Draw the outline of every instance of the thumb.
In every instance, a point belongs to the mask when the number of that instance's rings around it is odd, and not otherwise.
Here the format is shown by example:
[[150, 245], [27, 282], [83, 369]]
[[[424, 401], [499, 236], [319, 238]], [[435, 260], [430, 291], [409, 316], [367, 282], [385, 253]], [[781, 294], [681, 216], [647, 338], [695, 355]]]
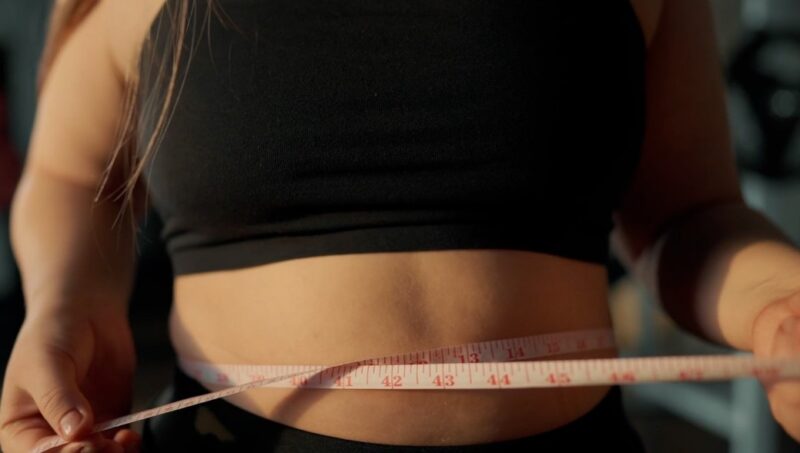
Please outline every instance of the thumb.
[[42, 415], [55, 432], [64, 439], [70, 441], [75, 440], [91, 430], [94, 423], [91, 405], [78, 386], [75, 362], [66, 352], [56, 352], [48, 354], [44, 354], [33, 369], [29, 387], [30, 394]]

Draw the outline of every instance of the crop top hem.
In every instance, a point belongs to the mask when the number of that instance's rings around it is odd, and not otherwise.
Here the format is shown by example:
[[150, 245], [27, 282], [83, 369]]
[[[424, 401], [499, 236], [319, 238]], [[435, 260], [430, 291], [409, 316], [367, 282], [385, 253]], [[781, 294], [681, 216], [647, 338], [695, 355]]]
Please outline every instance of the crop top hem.
[[541, 234], [540, 230], [504, 224], [427, 224], [372, 227], [311, 234], [262, 237], [255, 237], [243, 240], [239, 238], [224, 243], [197, 245], [171, 251], [173, 271], [178, 275], [257, 266], [286, 260], [325, 255], [384, 252], [472, 249], [505, 249], [550, 254], [562, 257], [602, 264], [606, 264], [609, 256], [608, 235], [601, 239], [595, 233], [586, 235], [585, 226], [561, 225], [559, 229], [548, 234]]

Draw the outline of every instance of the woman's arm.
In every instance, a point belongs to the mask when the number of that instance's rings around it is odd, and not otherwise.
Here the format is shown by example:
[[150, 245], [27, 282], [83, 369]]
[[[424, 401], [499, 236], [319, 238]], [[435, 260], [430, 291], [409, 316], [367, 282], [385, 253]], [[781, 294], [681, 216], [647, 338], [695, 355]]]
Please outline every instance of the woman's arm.
[[729, 134], [724, 101], [724, 91], [710, 8], [705, 0], [669, 0], [664, 4], [656, 33], [647, 56], [647, 118], [642, 160], [628, 193], [616, 215], [615, 247], [631, 270], [641, 277], [671, 317], [682, 327], [707, 340], [745, 350], [753, 350], [752, 330], [755, 320], [770, 303], [800, 292], [800, 253], [780, 231], [763, 216], [745, 205], [740, 192]]
[[[122, 76], [112, 55], [109, 21], [113, 2], [100, 2], [66, 42], [55, 60], [40, 94], [36, 119], [24, 171], [12, 204], [11, 223], [12, 246], [20, 268], [28, 315], [64, 308], [73, 309], [75, 304], [100, 306], [126, 311], [133, 270], [133, 232], [129, 218], [112, 225], [122, 206], [116, 202], [93, 202], [114, 144], [124, 96]], [[115, 171], [113, 184], [119, 184], [123, 176]]]
[[[10, 357], [0, 397], [0, 448], [7, 453], [26, 452], [55, 435], [71, 441], [65, 450], [76, 451], [82, 446], [93, 445], [97, 451], [136, 451], [140, 436], [127, 427], [91, 434], [94, 421], [122, 416], [130, 411], [136, 358], [132, 334], [127, 317], [127, 303], [132, 283], [134, 258], [135, 211], [116, 221], [122, 205], [106, 198], [94, 199], [116, 141], [116, 132], [122, 113], [126, 76], [134, 65], [137, 36], [143, 36], [148, 24], [146, 11], [155, 11], [150, 0], [135, 1], [100, 1], [68, 37], [54, 59], [41, 88], [33, 134], [22, 180], [12, 204], [12, 242], [21, 272], [27, 312]], [[126, 177], [117, 166], [110, 174], [108, 190], [118, 188]], [[133, 203], [141, 210], [141, 192]]]

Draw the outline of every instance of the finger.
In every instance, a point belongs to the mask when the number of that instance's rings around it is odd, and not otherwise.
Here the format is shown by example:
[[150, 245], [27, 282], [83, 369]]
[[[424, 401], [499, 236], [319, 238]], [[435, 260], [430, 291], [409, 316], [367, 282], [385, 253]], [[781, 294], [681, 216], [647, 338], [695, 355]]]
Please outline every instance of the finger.
[[46, 421], [40, 414], [29, 394], [15, 384], [4, 388], [3, 394], [2, 417], [0, 428], [0, 443], [5, 453], [28, 453], [40, 442], [44, 442], [49, 438], [58, 437]]
[[130, 429], [125, 429], [119, 431], [114, 435], [113, 440], [121, 445], [126, 448], [126, 452], [128, 450], [138, 451], [141, 447], [141, 443], [142, 439], [140, 434]]
[[[76, 447], [74, 451], [78, 453], [124, 453], [123, 447], [110, 440], [105, 439], [101, 436], [92, 436], [91, 441], [79, 441], [81, 442], [67, 444], [65, 447], [70, 448]], [[45, 453], [50, 453], [49, 451]]]
[[[16, 385], [7, 385], [3, 388], [2, 399], [3, 403], [0, 407], [0, 443], [5, 453], [30, 453], [36, 446], [60, 437], [43, 417], [28, 391]], [[69, 445], [87, 446], [92, 444], [98, 451], [102, 451], [101, 447], [104, 438], [116, 443], [120, 447], [106, 447], [113, 451], [122, 451], [136, 453], [141, 449], [141, 435], [129, 428], [128, 424], [72, 440], [74, 442], [49, 450], [48, 452], [68, 451], [80, 448]], [[94, 438], [94, 442], [89, 441]], [[105, 445], [114, 445], [110, 443]]]
[[55, 436], [55, 434], [45, 420], [40, 417], [32, 417], [30, 418], [20, 419], [4, 424], [2, 436], [3, 440], [3, 451], [7, 453], [16, 453], [29, 452], [42, 442], [45, 442]]
[[[17, 420], [4, 426], [3, 437], [3, 448], [6, 453], [28, 453], [40, 445], [51, 441], [59, 437], [42, 417], [37, 416], [28, 418]], [[79, 451], [81, 447], [93, 445], [98, 445], [98, 441], [102, 440], [95, 435], [77, 442], [72, 442], [47, 452], [68, 452]]]
[[766, 356], [776, 358], [795, 358], [800, 359], [800, 317], [793, 316], [783, 319], [776, 328], [770, 350], [767, 352]]
[[[104, 439], [98, 434], [93, 434], [87, 439], [76, 442], [71, 442], [61, 447], [63, 452], [67, 453], [85, 453], [89, 452], [93, 453], [108, 452], [118, 453], [117, 450], [109, 450], [109, 441]], [[45, 453], [58, 452], [59, 450], [54, 449]]]
[[778, 400], [774, 400], [770, 399], [770, 407], [775, 419], [788, 435], [800, 443], [800, 412], [797, 407], [793, 407], [787, 404], [783, 404]]
[[[777, 358], [800, 358], [800, 320], [795, 317], [791, 317], [782, 322], [775, 336], [773, 343], [773, 347], [770, 356]], [[800, 410], [800, 381], [796, 380], [782, 380], [775, 378], [760, 378], [762, 384], [767, 392], [768, 397], [772, 400], [783, 405], [795, 406]]]
[[86, 441], [79, 442], [75, 442], [65, 445], [59, 449], [55, 449], [47, 451], [47, 453], [55, 452], [64, 453], [84, 453], [87, 448], [96, 448], [96, 446]]
[[121, 449], [120, 452], [136, 452], [140, 450], [141, 446], [141, 436], [136, 432], [128, 428], [122, 427], [117, 427], [102, 432], [103, 436], [107, 439], [119, 445]]
[[103, 445], [103, 449], [101, 451], [104, 453], [125, 453], [125, 448], [118, 443], [110, 439], [106, 439]]
[[81, 391], [78, 384], [74, 362], [66, 353], [55, 351], [43, 355], [33, 362], [36, 370], [27, 382], [27, 390], [44, 418], [55, 432], [65, 440], [76, 440], [91, 431], [94, 421], [90, 404]]
[[98, 433], [105, 439], [116, 445], [119, 445], [120, 448], [113, 447], [113, 451], [127, 452], [128, 451], [139, 451], [141, 440], [141, 436], [135, 431], [129, 428], [129, 425], [125, 425], [107, 429]]
[[[79, 441], [67, 443], [58, 447], [51, 449], [45, 451], [48, 453], [85, 453], [86, 451], [99, 452], [107, 448], [106, 441], [97, 433]], [[26, 433], [26, 436], [35, 436], [37, 439], [30, 443], [30, 446], [21, 446], [24, 441], [22, 438], [20, 443], [16, 443], [8, 453], [16, 452], [27, 453], [38, 447], [59, 437], [50, 430], [50, 434], [41, 435], [44, 430], [37, 433]], [[46, 421], [42, 421], [42, 425], [46, 425]]]
[[[785, 318], [777, 328], [773, 337], [771, 349], [764, 354], [768, 357], [783, 359], [795, 359], [800, 360], [800, 318], [794, 317]], [[798, 380], [789, 380], [785, 379], [782, 381], [777, 378], [770, 378], [759, 375], [759, 379], [765, 388], [771, 388], [781, 382], [793, 384], [797, 384]]]
[[776, 332], [778, 332], [782, 323], [789, 319], [800, 316], [800, 314], [795, 314], [788, 303], [772, 304], [760, 314], [757, 320], [758, 328], [753, 331], [753, 352], [759, 356], [769, 356], [775, 347], [774, 342]]

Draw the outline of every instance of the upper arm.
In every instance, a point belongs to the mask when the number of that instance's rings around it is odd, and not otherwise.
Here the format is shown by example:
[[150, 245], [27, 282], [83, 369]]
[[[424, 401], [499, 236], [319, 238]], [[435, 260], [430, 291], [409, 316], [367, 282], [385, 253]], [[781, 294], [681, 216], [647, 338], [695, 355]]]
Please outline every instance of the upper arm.
[[133, 2], [126, 0], [101, 0], [67, 38], [54, 60], [39, 95], [37, 109], [25, 171], [26, 175], [41, 172], [94, 190], [98, 188], [116, 144], [128, 79], [134, 76], [135, 60], [148, 23], [147, 18], [155, 14], [152, 0]]
[[110, 153], [113, 149], [123, 93], [123, 85], [110, 54], [105, 20], [108, 13], [108, 1], [101, 1], [69, 36], [53, 61], [47, 79], [43, 85], [38, 99], [36, 116], [25, 169], [26, 177], [29, 173], [43, 170], [81, 185], [96, 189], [104, 170]]
[[641, 159], [631, 184], [615, 216], [615, 244], [621, 256], [635, 261], [660, 235], [673, 222], [701, 207], [713, 203], [742, 200], [729, 134], [724, 97], [724, 87], [710, 8], [706, 0], [669, 0], [664, 3], [656, 32], [649, 48], [646, 65], [646, 124]]

